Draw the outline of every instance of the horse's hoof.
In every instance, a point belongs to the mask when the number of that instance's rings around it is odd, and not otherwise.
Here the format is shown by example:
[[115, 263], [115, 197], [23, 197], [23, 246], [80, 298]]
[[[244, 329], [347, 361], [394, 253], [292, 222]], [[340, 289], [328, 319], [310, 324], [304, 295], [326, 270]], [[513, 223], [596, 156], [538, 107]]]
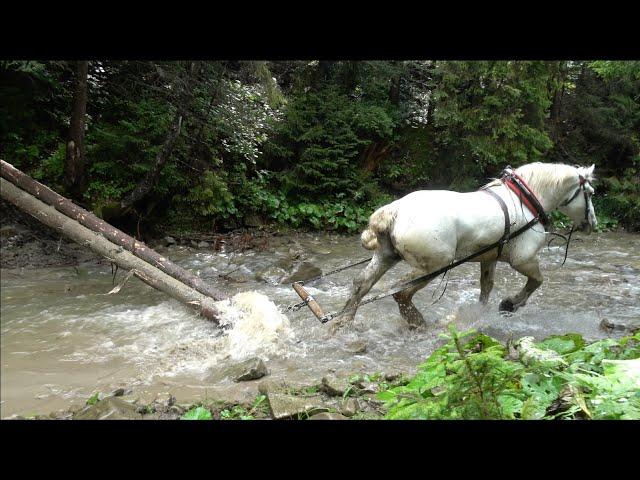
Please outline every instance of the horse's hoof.
[[499, 305], [499, 311], [502, 312], [514, 312], [515, 310], [513, 303], [510, 299], [504, 299]]

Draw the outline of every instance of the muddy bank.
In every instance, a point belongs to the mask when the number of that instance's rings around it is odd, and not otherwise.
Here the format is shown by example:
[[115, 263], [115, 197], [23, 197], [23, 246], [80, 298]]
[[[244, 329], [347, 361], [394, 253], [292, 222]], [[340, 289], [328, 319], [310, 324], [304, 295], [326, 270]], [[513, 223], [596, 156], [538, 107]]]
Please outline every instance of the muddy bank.
[[[106, 262], [103, 258], [90, 250], [68, 239], [63, 235], [48, 227], [4, 200], [0, 200], [0, 268], [12, 269], [79, 266], [86, 264], [98, 265]], [[270, 250], [274, 251], [280, 246], [291, 242], [290, 238], [295, 236], [299, 233], [268, 227], [242, 229], [226, 233], [207, 234], [202, 232], [178, 233], [169, 231], [161, 237], [142, 239], [152, 248], [161, 250], [166, 247], [182, 246], [191, 251], [201, 251], [235, 253]]]
[[378, 392], [408, 383], [408, 376], [400, 372], [385, 374], [378, 372], [369, 374], [356, 374], [341, 378], [330, 373], [313, 384], [305, 385], [293, 385], [268, 379], [251, 379], [252, 387], [249, 394], [245, 394], [243, 398], [216, 396], [189, 400], [178, 398], [168, 392], [152, 393], [124, 388], [119, 388], [107, 394], [97, 392], [83, 403], [76, 403], [63, 410], [54, 411], [49, 414], [13, 415], [4, 419], [11, 420], [235, 420], [364, 420], [381, 419], [385, 413], [382, 402], [376, 398]]

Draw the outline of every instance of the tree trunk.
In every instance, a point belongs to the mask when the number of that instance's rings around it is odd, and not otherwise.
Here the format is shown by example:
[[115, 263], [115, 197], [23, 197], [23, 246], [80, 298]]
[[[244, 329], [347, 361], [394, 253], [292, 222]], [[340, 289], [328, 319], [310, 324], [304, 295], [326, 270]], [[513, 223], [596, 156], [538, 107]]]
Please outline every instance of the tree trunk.
[[52, 206], [47, 205], [3, 178], [0, 178], [1, 194], [3, 198], [48, 226], [59, 231], [74, 241], [89, 248], [124, 269], [132, 271], [134, 275], [149, 285], [161, 291], [185, 304], [198, 309], [201, 314], [212, 320], [217, 321], [218, 313], [214, 300], [187, 286], [119, 246], [114, 244], [99, 234], [81, 225], [76, 221], [55, 210]]
[[72, 111], [70, 123], [69, 140], [67, 144], [65, 170], [65, 182], [69, 192], [73, 198], [80, 198], [86, 188], [85, 156], [84, 137], [86, 121], [87, 89], [88, 61], [78, 61], [76, 64], [76, 81], [73, 99]]
[[138, 184], [120, 203], [121, 208], [126, 209], [145, 197], [153, 188], [157, 183], [163, 168], [173, 151], [177, 139], [180, 133], [183, 120], [193, 99], [193, 89], [197, 72], [197, 62], [191, 62], [190, 71], [180, 98], [171, 128], [160, 151], [157, 155], [153, 167]]
[[1, 176], [47, 204], [52, 206], [58, 211], [93, 231], [102, 235], [115, 244], [125, 248], [141, 259], [147, 262], [174, 278], [203, 294], [217, 301], [229, 298], [225, 294], [209, 286], [199, 277], [177, 265], [148, 247], [143, 243], [136, 240], [125, 233], [103, 221], [90, 212], [76, 205], [47, 187], [34, 180], [5, 161], [0, 160], [0, 172]]

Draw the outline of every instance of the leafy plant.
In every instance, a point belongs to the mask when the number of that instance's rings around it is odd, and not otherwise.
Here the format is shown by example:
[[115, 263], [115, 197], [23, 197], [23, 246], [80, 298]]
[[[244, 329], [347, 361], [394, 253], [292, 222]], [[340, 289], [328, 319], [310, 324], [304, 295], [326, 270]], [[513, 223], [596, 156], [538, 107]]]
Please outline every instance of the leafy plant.
[[[450, 326], [446, 344], [438, 349], [419, 367], [417, 375], [406, 385], [392, 388], [378, 394], [378, 398], [384, 401], [388, 419], [540, 419], [565, 418], [640, 419], [640, 333], [618, 340], [608, 339], [588, 344], [577, 334], [554, 336], [536, 344], [516, 342], [520, 360], [508, 359], [508, 350], [495, 340], [473, 331], [460, 333]], [[547, 351], [562, 357], [562, 362], [549, 362], [537, 352]]]
[[210, 411], [202, 406], [197, 407], [193, 408], [185, 413], [181, 418], [181, 420], [212, 420], [213, 418]]

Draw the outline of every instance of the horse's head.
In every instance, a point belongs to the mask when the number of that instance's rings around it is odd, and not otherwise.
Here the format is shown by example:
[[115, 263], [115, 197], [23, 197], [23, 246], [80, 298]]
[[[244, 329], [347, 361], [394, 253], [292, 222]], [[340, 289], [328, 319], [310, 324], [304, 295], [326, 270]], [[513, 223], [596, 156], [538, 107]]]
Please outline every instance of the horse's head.
[[570, 218], [577, 225], [579, 230], [588, 234], [597, 226], [597, 221], [594, 208], [592, 202], [592, 196], [594, 193], [594, 189], [591, 183], [594, 179], [593, 173], [595, 165], [591, 165], [591, 167], [575, 167], [575, 176], [568, 183], [569, 187], [564, 200], [560, 203], [559, 210]]

